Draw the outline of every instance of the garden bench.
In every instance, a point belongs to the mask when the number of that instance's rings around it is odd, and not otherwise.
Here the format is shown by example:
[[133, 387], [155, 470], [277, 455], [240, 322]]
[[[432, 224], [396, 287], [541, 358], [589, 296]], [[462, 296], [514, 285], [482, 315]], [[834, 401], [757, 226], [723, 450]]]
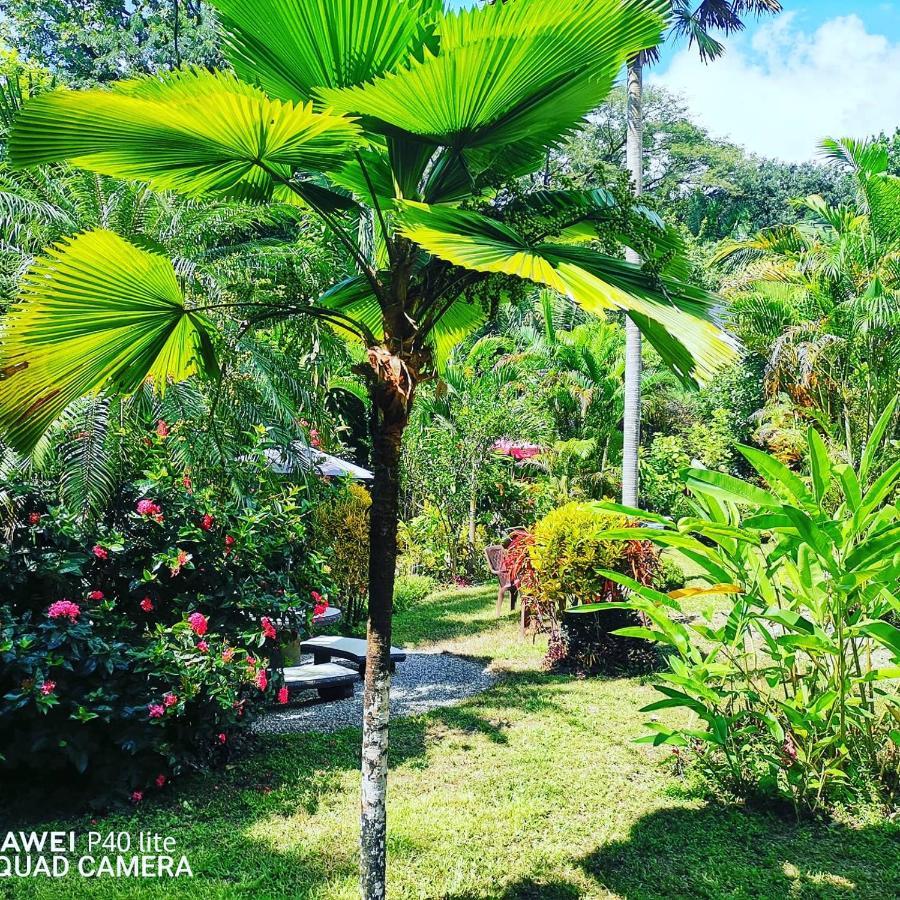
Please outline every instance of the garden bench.
[[[357, 663], [361, 677], [365, 674], [365, 666], [367, 650], [367, 640], [336, 636], [317, 636], [304, 641], [300, 645], [301, 652], [313, 654], [315, 666], [327, 664], [335, 657]], [[397, 662], [405, 661], [406, 653], [400, 649], [391, 646], [390, 651], [391, 671], [394, 671]]]
[[286, 686], [289, 692], [305, 690], [317, 690], [320, 698], [326, 700], [353, 698], [354, 685], [360, 678], [359, 672], [338, 664], [327, 663], [325, 664], [307, 664], [284, 668], [283, 672]]

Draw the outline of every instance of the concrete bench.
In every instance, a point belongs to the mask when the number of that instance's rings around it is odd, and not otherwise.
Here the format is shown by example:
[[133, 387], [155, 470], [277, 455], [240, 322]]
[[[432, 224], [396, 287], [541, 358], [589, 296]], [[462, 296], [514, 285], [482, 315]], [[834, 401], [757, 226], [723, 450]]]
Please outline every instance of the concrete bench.
[[[314, 660], [314, 665], [318, 666], [329, 663], [332, 658], [344, 659], [357, 664], [361, 677], [365, 672], [367, 645], [366, 640], [336, 636], [317, 636], [301, 642], [300, 647], [302, 653], [312, 653]], [[395, 669], [396, 663], [406, 661], [406, 653], [400, 649], [391, 646], [390, 652], [391, 670]]]
[[354, 685], [360, 678], [359, 673], [345, 666], [329, 663], [319, 665], [309, 664], [284, 668], [283, 673], [289, 693], [306, 690], [317, 690], [321, 700], [331, 700], [353, 698]]

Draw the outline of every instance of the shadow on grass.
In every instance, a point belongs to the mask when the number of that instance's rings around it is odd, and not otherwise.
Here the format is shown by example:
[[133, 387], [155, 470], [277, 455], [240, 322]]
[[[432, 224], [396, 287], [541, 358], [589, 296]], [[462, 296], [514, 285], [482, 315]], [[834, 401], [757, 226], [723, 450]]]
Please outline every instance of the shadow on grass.
[[605, 844], [579, 862], [583, 869], [607, 889], [626, 898], [720, 898], [849, 897], [885, 900], [900, 883], [900, 827], [887, 824], [858, 829], [812, 822], [796, 823], [769, 813], [741, 807], [714, 804], [697, 809], [681, 808], [659, 810], [638, 820], [627, 840]]

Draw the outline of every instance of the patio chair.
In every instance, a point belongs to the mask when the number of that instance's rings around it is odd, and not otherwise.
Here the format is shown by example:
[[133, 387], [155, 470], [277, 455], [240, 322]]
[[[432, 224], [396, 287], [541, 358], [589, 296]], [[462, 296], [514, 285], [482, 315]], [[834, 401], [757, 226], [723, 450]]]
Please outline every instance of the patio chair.
[[502, 545], [490, 545], [485, 548], [485, 555], [490, 572], [499, 578], [499, 587], [496, 608], [496, 614], [501, 616], [504, 597], [508, 591], [510, 595], [510, 610], [515, 611], [518, 595], [518, 587], [509, 577], [503, 564], [506, 550]]

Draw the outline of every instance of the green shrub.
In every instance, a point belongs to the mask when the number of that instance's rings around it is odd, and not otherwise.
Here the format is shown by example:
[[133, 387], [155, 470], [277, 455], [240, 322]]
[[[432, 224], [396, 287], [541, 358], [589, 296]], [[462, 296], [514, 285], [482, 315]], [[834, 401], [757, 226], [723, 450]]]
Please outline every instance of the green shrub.
[[329, 599], [343, 611], [345, 625], [352, 627], [365, 619], [367, 612], [369, 541], [369, 512], [371, 497], [365, 488], [356, 484], [338, 486], [336, 495], [317, 506], [314, 516], [314, 543], [319, 553], [326, 559], [330, 578], [336, 587], [336, 595]]
[[438, 582], [429, 576], [419, 575], [399, 575], [395, 581], [394, 594], [394, 612], [403, 612], [423, 600], [437, 588]]
[[680, 565], [667, 554], [662, 554], [659, 559], [658, 566], [653, 578], [653, 587], [660, 592], [667, 593], [684, 587], [686, 578], [684, 571]]
[[[691, 750], [708, 774], [734, 794], [786, 799], [799, 810], [814, 812], [834, 804], [870, 801], [873, 793], [886, 803], [898, 780], [900, 696], [895, 678], [900, 657], [900, 631], [883, 619], [900, 607], [896, 594], [900, 573], [900, 508], [893, 502], [900, 477], [900, 462], [882, 471], [877, 451], [890, 418], [890, 408], [872, 434], [858, 468], [832, 463], [816, 430], [806, 436], [811, 483], [804, 481], [773, 456], [746, 446], [738, 448], [768, 488], [708, 470], [691, 469], [685, 480], [702, 515], [659, 530], [644, 529], [640, 536], [664, 546], [676, 546], [702, 567], [706, 588], [691, 589], [691, 595], [728, 597], [726, 616], [687, 625], [679, 601], [638, 585], [629, 607], [645, 615], [652, 626], [623, 632], [656, 640], [671, 647], [670, 667], [659, 688], [664, 697], [645, 711], [679, 708], [687, 713], [677, 724], [650, 722], [650, 742]], [[831, 502], [835, 489], [842, 499]]]
[[159, 781], [222, 757], [259, 707], [275, 699], [280, 687], [278, 671], [268, 667], [286, 633], [306, 633], [312, 611], [311, 592], [326, 590], [320, 561], [309, 549], [307, 526], [311, 506], [301, 490], [272, 479], [261, 453], [244, 461], [245, 495], [243, 501], [196, 484], [175, 469], [162, 435], [151, 442], [151, 467], [142, 481], [126, 484], [101, 521], [82, 520], [66, 512], [48, 484], [7, 483], [4, 488], [18, 512], [0, 549], [4, 586], [0, 617], [0, 777], [17, 778], [32, 768], [63, 780], [67, 789], [98, 801], [140, 796]]
[[601, 511], [595, 503], [572, 502], [554, 510], [537, 523], [532, 532], [516, 535], [508, 551], [528, 610], [551, 633], [547, 664], [552, 668], [563, 668], [585, 673], [615, 673], [635, 669], [645, 670], [655, 662], [655, 655], [631, 639], [621, 639], [610, 634], [610, 630], [627, 622], [635, 626], [642, 624], [641, 618], [631, 611], [616, 616], [600, 615], [573, 618], [566, 612], [595, 604], [605, 607], [624, 600], [622, 589], [610, 578], [610, 572], [620, 572], [643, 583], [650, 583], [656, 572], [659, 553], [645, 541], [624, 542], [603, 535], [607, 532], [616, 533], [631, 526], [629, 520], [621, 514]]
[[554, 510], [538, 522], [533, 529], [534, 540], [529, 552], [531, 563], [535, 571], [543, 601], [555, 607], [561, 614], [566, 607], [594, 601], [606, 593], [608, 581], [604, 571], [621, 567], [625, 560], [622, 543], [600, 538], [600, 534], [610, 529], [625, 527], [627, 521], [623, 516], [607, 513], [600, 513], [593, 503], [572, 502]]

